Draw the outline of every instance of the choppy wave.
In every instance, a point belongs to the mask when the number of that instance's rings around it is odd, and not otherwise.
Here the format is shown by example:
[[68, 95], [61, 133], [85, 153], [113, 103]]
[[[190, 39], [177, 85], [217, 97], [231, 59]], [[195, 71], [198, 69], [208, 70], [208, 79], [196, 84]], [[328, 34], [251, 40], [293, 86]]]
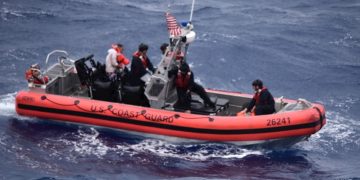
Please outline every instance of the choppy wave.
[[334, 44], [334, 45], [342, 47], [355, 48], [359, 48], [360, 46], [360, 40], [356, 38], [355, 39], [351, 33], [346, 33], [342, 38], [329, 42], [330, 44]]
[[46, 11], [38, 9], [36, 10], [13, 10], [6, 7], [4, 7], [0, 9], [0, 16], [3, 21], [8, 21], [15, 18], [36, 18], [49, 17], [53, 17], [57, 16], [53, 13]]
[[9, 20], [9, 18], [14, 17], [25, 17], [24, 15], [16, 11], [12, 11], [4, 7], [2, 9], [1, 7], [0, 13], [1, 19], [5, 21]]
[[352, 117], [348, 115], [349, 111], [352, 106], [360, 101], [360, 99], [346, 98], [341, 101], [335, 100], [333, 98], [329, 98], [325, 103], [329, 106], [328, 108], [334, 107], [342, 110], [336, 111], [328, 110], [326, 113], [327, 124], [319, 132], [315, 134], [310, 137], [310, 142], [305, 144], [303, 147], [307, 150], [317, 151], [324, 154], [335, 153], [352, 152], [357, 150], [360, 146], [360, 135], [358, 134], [358, 130], [360, 127], [360, 122]]

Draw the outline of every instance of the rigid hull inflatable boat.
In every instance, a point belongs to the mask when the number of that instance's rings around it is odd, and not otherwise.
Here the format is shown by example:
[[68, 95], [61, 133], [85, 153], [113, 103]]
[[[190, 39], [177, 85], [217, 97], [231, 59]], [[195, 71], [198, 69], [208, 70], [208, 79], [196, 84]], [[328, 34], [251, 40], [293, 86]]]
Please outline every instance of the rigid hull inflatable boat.
[[[48, 54], [45, 64], [44, 76], [48, 77], [49, 81], [42, 84], [29, 83], [29, 89], [17, 93], [16, 100], [16, 112], [21, 115], [61, 121], [108, 127], [133, 132], [185, 139], [236, 143], [242, 145], [265, 145], [278, 144], [282, 146], [289, 146], [307, 138], [321, 129], [326, 124], [325, 111], [323, 105], [302, 100], [292, 100], [281, 98], [275, 98], [275, 106], [276, 112], [268, 115], [252, 116], [239, 115], [245, 104], [252, 100], [252, 95], [234, 92], [206, 89], [216, 107], [207, 107], [198, 95], [192, 93], [191, 114], [174, 106], [177, 96], [174, 79], [168, 76], [169, 70], [177, 65], [177, 54], [185, 54], [184, 61], [186, 60], [186, 53], [190, 43], [195, 39], [195, 33], [192, 24], [189, 23], [183, 27], [178, 35], [171, 34], [169, 44], [154, 74], [148, 74], [143, 78], [146, 83], [146, 88], [140, 94], [145, 95], [149, 102], [150, 108], [134, 104], [132, 100], [139, 96], [139, 88], [128, 85], [124, 82], [116, 83], [104, 79], [104, 67], [93, 59], [92, 55], [76, 60], [69, 57], [66, 51], [56, 50]], [[53, 59], [54, 55], [62, 53], [56, 57], [57, 61], [48, 67], [49, 61]], [[116, 99], [112, 98], [109, 94], [116, 94]]]
[[[186, 113], [173, 107], [176, 100], [176, 93], [175, 88], [170, 86], [171, 79], [164, 79], [157, 73], [153, 74], [147, 87], [145, 93], [149, 100], [151, 107], [147, 107], [132, 105], [125, 102], [113, 102], [95, 99], [96, 90], [95, 83], [83, 84], [81, 82], [90, 82], [89, 77], [84, 79], [88, 74], [82, 74], [81, 66], [89, 66], [85, 62], [89, 61], [95, 64], [91, 56], [66, 64], [62, 61], [64, 57], [44, 72], [51, 80], [45, 85], [29, 83], [29, 90], [19, 91], [16, 97], [16, 110], [19, 115], [27, 116], [100, 126], [138, 132], [197, 140], [228, 142], [236, 143], [241, 145], [268, 144], [276, 143], [282, 146], [288, 146], [303, 140], [320, 130], [326, 123], [324, 107], [320, 104], [310, 103], [305, 100], [292, 100], [280, 98], [275, 99], [276, 113], [267, 115], [255, 116], [236, 115], [244, 108], [242, 106], [251, 100], [252, 95], [241, 93], [207, 89], [208, 95], [217, 103], [215, 108], [206, 107], [200, 98], [196, 94], [192, 95], [191, 113]], [[123, 88], [122, 96], [127, 96], [126, 88]], [[94, 70], [95, 66], [86, 68]]]

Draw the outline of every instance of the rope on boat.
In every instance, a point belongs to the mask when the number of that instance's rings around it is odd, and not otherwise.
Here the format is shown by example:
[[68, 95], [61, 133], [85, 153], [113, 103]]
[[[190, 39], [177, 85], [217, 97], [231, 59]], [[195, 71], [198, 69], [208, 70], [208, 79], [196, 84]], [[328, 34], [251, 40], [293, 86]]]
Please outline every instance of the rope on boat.
[[[80, 104], [80, 100], [75, 100], [74, 103], [70, 104], [64, 104], [56, 102], [48, 98], [47, 96], [43, 95], [42, 97], [41, 95], [41, 100], [46, 100], [50, 102], [59, 106], [74, 106], [83, 111], [87, 112], [91, 112], [93, 113], [98, 112], [103, 113], [107, 111], [116, 116], [118, 115], [112, 111], [111, 110], [113, 107], [113, 105], [108, 105], [107, 109], [101, 109], [97, 110], [91, 109], [89, 110], [84, 108], [79, 105]], [[172, 118], [179, 119], [177, 118], [188, 119], [207, 119], [210, 121], [208, 122], [213, 122], [215, 119], [212, 117], [207, 116], [203, 117], [188, 117], [182, 116], [179, 114], [176, 113], [172, 115], [167, 118]], [[145, 118], [146, 114], [147, 114], [146, 110], [141, 110], [139, 114]]]

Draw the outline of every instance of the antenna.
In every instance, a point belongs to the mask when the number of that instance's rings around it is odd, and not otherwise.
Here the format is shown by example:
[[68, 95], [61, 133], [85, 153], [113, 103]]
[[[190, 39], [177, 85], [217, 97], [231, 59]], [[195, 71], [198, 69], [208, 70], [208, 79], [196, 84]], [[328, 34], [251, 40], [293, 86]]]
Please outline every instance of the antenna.
[[194, 10], [195, 0], [193, 0], [192, 3], [191, 11], [190, 16], [189, 22], [192, 22], [193, 12]]

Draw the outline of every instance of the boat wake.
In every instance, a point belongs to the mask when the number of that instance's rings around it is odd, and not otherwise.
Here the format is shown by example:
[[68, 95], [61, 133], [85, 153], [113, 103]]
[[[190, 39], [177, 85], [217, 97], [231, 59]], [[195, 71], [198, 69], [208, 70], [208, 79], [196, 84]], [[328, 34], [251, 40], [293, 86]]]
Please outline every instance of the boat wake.
[[0, 96], [0, 115], [5, 116], [17, 116], [17, 114], [15, 110], [15, 99], [16, 93], [9, 93], [11, 94], [1, 95]]
[[[69, 135], [65, 138], [58, 139], [57, 142], [67, 146], [73, 154], [67, 159], [76, 161], [76, 158], [83, 157], [94, 156], [100, 159], [107, 159], [110, 155], [112, 158], [114, 154], [127, 157], [133, 157], [146, 155], [147, 156], [152, 156], [166, 158], [173, 158], [191, 161], [203, 161], [214, 158], [232, 159], [241, 159], [250, 155], [262, 155], [264, 152], [257, 150], [244, 149], [232, 144], [210, 143], [176, 144], [165, 140], [155, 139], [149, 139], [145, 138], [135, 143], [127, 140], [119, 141], [115, 142], [104, 137], [94, 128], [88, 129], [79, 129], [76, 133], [72, 133], [71, 139]], [[61, 152], [56, 154], [62, 154]]]
[[7, 117], [15, 118], [21, 120], [32, 120], [36, 119], [32, 117], [21, 116], [16, 113], [15, 106], [15, 100], [16, 92], [7, 94], [3, 95], [0, 95], [0, 116]]

